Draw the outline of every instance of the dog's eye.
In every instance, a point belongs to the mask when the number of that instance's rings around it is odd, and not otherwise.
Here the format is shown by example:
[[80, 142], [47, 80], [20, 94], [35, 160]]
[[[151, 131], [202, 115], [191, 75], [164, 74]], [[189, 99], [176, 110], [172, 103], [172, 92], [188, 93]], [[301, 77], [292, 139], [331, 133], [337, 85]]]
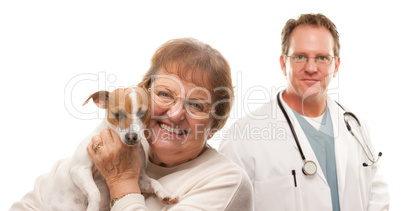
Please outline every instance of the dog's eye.
[[124, 118], [124, 116], [123, 112], [120, 111], [116, 113], [115, 112], [111, 112], [111, 113], [116, 119], [120, 119]]
[[119, 118], [119, 113], [117, 113], [111, 112], [111, 113], [115, 118]]
[[140, 108], [137, 113], [137, 114], [138, 117], [142, 117], [146, 115], [148, 111], [148, 109], [142, 109]]

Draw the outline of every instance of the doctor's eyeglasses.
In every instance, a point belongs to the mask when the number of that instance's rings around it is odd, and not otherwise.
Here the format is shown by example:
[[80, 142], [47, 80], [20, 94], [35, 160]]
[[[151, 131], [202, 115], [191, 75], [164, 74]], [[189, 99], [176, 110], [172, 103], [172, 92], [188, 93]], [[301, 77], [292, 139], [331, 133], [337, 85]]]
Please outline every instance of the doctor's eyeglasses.
[[[212, 107], [208, 100], [200, 99], [190, 96], [183, 100], [183, 104], [184, 108], [189, 115], [193, 118], [198, 119], [203, 119], [208, 118], [210, 113], [213, 112]], [[183, 97], [178, 96], [175, 92], [167, 87], [163, 86], [156, 86], [148, 89], [150, 94], [151, 98], [158, 106], [167, 108], [172, 106], [177, 103], [178, 99]]]
[[290, 58], [290, 61], [294, 64], [299, 66], [303, 66], [307, 63], [309, 59], [314, 59], [315, 63], [320, 66], [326, 66], [330, 65], [335, 57], [328, 55], [321, 55], [314, 57], [307, 57], [306, 55], [300, 54], [297, 54], [289, 56], [285, 55]]

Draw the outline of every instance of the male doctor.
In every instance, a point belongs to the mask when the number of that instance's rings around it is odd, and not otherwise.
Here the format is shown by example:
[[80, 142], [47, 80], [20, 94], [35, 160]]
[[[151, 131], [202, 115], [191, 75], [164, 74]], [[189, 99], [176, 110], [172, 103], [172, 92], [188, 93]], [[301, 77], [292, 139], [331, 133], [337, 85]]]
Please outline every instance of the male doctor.
[[[264, 105], [256, 111], [233, 124], [230, 130], [230, 135], [223, 138], [220, 147], [221, 152], [245, 169], [254, 185], [256, 210], [293, 211], [301, 210], [308, 211], [324, 211], [328, 210], [357, 211], [369, 210], [376, 211], [389, 209], [389, 196], [387, 184], [382, 178], [379, 169], [377, 152], [370, 154], [369, 150], [374, 151], [364, 123], [359, 118], [360, 128], [356, 120], [350, 115], [344, 116], [346, 108], [337, 104], [334, 100], [327, 96], [327, 88], [332, 78], [336, 76], [340, 63], [339, 52], [340, 46], [338, 33], [335, 26], [328, 18], [321, 14], [303, 14], [297, 20], [293, 19], [288, 20], [282, 31], [282, 53], [280, 60], [282, 71], [287, 80], [287, 87], [283, 92], [279, 92], [271, 102]], [[356, 138], [348, 131], [345, 120], [353, 129]]]

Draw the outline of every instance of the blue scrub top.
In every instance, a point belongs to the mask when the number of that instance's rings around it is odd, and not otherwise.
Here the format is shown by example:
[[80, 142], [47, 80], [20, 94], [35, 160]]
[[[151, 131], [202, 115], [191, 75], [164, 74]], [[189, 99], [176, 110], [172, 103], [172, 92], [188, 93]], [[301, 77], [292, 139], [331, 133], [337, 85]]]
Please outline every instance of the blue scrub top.
[[310, 144], [313, 150], [321, 168], [325, 176], [331, 192], [332, 203], [333, 211], [339, 211], [339, 200], [338, 189], [337, 176], [335, 154], [333, 127], [332, 121], [328, 107], [327, 107], [324, 113], [319, 130], [313, 127], [305, 118], [309, 118], [302, 116], [293, 110], [294, 113]]

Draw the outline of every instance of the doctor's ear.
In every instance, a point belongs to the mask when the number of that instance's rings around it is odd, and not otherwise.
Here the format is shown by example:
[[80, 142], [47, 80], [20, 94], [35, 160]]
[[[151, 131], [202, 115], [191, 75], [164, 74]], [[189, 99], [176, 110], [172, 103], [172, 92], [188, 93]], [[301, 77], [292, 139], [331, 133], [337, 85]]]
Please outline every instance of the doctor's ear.
[[337, 76], [339, 68], [340, 63], [340, 59], [341, 58], [337, 57], [335, 63], [335, 67], [333, 75], [334, 78]]
[[283, 55], [281, 55], [280, 58], [280, 63], [282, 71], [285, 77], [286, 75], [287, 77], [286, 67], [286, 63], [285, 59]]

